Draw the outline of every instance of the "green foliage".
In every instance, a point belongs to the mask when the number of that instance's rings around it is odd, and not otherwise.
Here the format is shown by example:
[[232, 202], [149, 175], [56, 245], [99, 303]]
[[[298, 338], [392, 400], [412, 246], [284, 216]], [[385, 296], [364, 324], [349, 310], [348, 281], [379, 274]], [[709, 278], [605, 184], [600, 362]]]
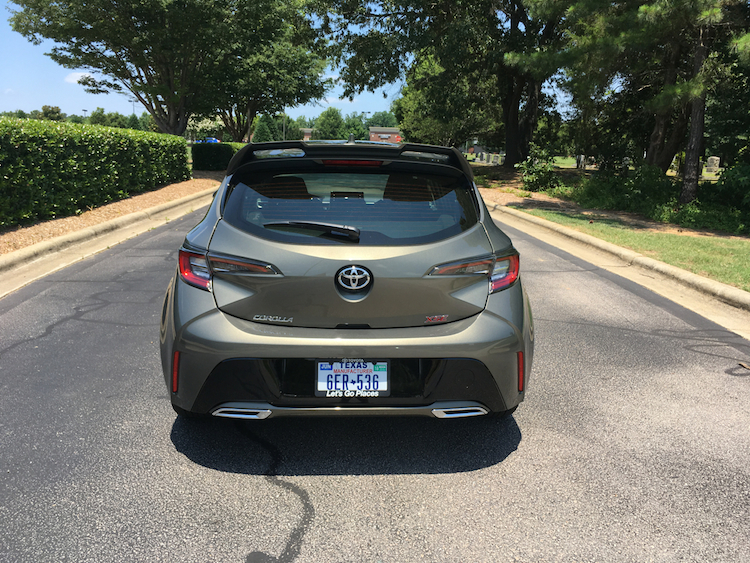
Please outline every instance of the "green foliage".
[[[282, 136], [273, 118], [267, 114], [263, 114], [259, 117], [253, 137], [253, 142], [259, 142], [278, 141], [282, 140]], [[258, 129], [263, 130], [262, 136], [262, 140], [256, 138], [259, 132]]]
[[687, 204], [679, 204], [680, 187], [675, 180], [663, 174], [659, 168], [644, 165], [627, 175], [608, 173], [599, 173], [585, 180], [579, 185], [568, 190], [567, 197], [586, 208], [615, 210], [637, 213], [653, 220], [672, 223], [686, 227], [718, 230], [739, 234], [750, 232], [750, 200], [743, 207], [734, 205], [750, 181], [750, 167], [737, 171], [736, 180], [730, 172], [724, 186], [704, 184], [700, 187], [699, 198]]
[[111, 112], [107, 113], [103, 108], [97, 106], [96, 110], [92, 111], [88, 121], [89, 124], [121, 128], [129, 128], [129, 123], [128, 118], [118, 112]]
[[274, 141], [273, 136], [268, 126], [267, 121], [259, 120], [255, 128], [252, 139], [256, 143], [260, 143]]
[[193, 170], [226, 170], [231, 159], [235, 153], [246, 145], [243, 143], [233, 143], [197, 143], [192, 145]]
[[561, 180], [554, 170], [554, 165], [555, 155], [550, 149], [541, 147], [532, 143], [530, 146], [530, 154], [524, 162], [515, 165], [522, 173], [525, 188], [530, 191], [535, 192], [554, 189], [560, 186]]
[[315, 122], [315, 127], [312, 138], [318, 140], [340, 140], [348, 138], [346, 126], [340, 110], [338, 108], [330, 107], [322, 112]]
[[410, 141], [439, 145], [458, 146], [468, 139], [476, 137], [483, 138], [491, 137], [503, 126], [498, 123], [497, 113], [482, 100], [493, 88], [495, 82], [474, 74], [470, 76], [459, 76], [447, 71], [436, 61], [434, 56], [423, 54], [407, 73], [407, 85], [401, 89], [401, 97], [393, 101], [392, 108], [404, 137]]
[[[369, 130], [366, 124], [362, 113], [353, 112], [345, 117], [345, 126], [346, 130], [345, 137], [348, 139], [352, 134], [355, 140], [369, 140]], [[378, 112], [382, 114], [387, 112]], [[395, 122], [395, 117], [393, 117], [393, 121]]]
[[[208, 80], [211, 84], [210, 95], [202, 102], [201, 113], [205, 115], [218, 115], [234, 140], [241, 141], [249, 136], [254, 117], [258, 114], [274, 115], [285, 110], [323, 97], [332, 85], [332, 80], [323, 76], [326, 65], [322, 52], [325, 46], [304, 11], [306, 0], [293, 0], [270, 5], [256, 15], [252, 24], [232, 21], [233, 27], [230, 34], [234, 42], [224, 45], [228, 53], [210, 69]], [[275, 140], [282, 140], [283, 133], [277, 134], [269, 122], [270, 132]], [[250, 6], [264, 2], [243, 2], [242, 12], [248, 11]], [[272, 30], [272, 39], [261, 41], [265, 30]], [[277, 127], [282, 130], [280, 122]]]
[[[246, 56], [251, 46], [256, 54], [268, 51], [268, 43], [279, 31], [281, 25], [277, 3], [267, 0], [244, 2], [237, 0], [162, 0], [154, 3], [137, 0], [74, 0], [58, 1], [36, 0], [13, 0], [14, 8], [10, 21], [13, 29], [31, 41], [50, 40], [55, 43], [48, 55], [58, 64], [70, 68], [93, 71], [79, 81], [91, 93], [130, 90], [149, 111], [162, 132], [183, 135], [189, 117], [212, 99], [216, 91], [211, 72], [236, 55], [235, 47], [242, 45], [242, 54]], [[281, 5], [294, 13], [293, 2]]]
[[46, 120], [55, 121], [65, 121], [65, 115], [63, 114], [58, 106], [54, 106], [44, 105], [42, 108], [42, 119]]
[[382, 111], [380, 112], [375, 112], [368, 120], [367, 118], [366, 127], [398, 127], [398, 122], [394, 114], [388, 111]]
[[174, 136], [58, 122], [0, 118], [0, 228], [79, 213], [86, 209], [169, 183], [189, 178], [185, 140]]
[[717, 183], [703, 183], [699, 185], [698, 198], [701, 202], [724, 206], [734, 207], [750, 214], [750, 164], [741, 164], [724, 170]]

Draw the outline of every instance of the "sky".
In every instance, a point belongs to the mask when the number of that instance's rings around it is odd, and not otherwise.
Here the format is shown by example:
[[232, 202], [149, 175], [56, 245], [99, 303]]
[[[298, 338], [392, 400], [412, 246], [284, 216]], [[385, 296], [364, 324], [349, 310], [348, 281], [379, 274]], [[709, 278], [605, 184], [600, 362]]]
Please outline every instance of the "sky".
[[[20, 110], [27, 112], [41, 109], [42, 105], [58, 106], [64, 114], [87, 115], [100, 106], [106, 111], [129, 115], [134, 112], [139, 115], [146, 109], [137, 102], [131, 102], [127, 95], [115, 93], [111, 94], [88, 94], [77, 82], [83, 69], [66, 69], [53, 61], [45, 54], [53, 47], [53, 42], [44, 42], [39, 45], [34, 45], [18, 33], [12, 30], [8, 21], [10, 14], [8, 7], [12, 5], [6, 0], [0, 0], [0, 112]], [[330, 106], [339, 108], [345, 116], [351, 113], [372, 113], [389, 110], [391, 102], [398, 96], [400, 85], [393, 85], [374, 93], [364, 93], [356, 96], [353, 101], [338, 99], [344, 89], [338, 85], [326, 99], [314, 104], [288, 109], [286, 113], [294, 118], [304, 114], [307, 118], [315, 117]], [[329, 76], [336, 77], [335, 71], [330, 71]]]

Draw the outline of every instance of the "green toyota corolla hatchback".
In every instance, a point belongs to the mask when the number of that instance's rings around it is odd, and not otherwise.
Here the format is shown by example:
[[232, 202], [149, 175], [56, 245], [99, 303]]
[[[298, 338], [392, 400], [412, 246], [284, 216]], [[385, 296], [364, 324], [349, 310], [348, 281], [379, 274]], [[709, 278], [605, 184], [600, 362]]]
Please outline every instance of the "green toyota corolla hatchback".
[[228, 418], [255, 419], [303, 415], [420, 415], [449, 418], [511, 413], [524, 398], [533, 359], [533, 322], [519, 272], [519, 256], [509, 239], [493, 222], [477, 190], [469, 164], [456, 149], [423, 145], [358, 142], [290, 142], [248, 144], [235, 155], [204, 219], [188, 233], [180, 250], [177, 271], [166, 293], [161, 320], [161, 353], [164, 375], [174, 409], [182, 415], [205, 414]]

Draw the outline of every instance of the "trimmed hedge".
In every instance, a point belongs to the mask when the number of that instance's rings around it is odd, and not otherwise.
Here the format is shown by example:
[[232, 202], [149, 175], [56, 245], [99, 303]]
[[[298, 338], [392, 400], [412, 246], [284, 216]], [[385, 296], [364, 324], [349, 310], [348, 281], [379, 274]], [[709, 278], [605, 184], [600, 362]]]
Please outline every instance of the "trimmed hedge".
[[0, 118], [0, 228], [26, 224], [36, 221], [77, 214], [85, 210], [166, 184], [190, 178], [185, 140], [177, 136], [98, 126], [46, 121]]
[[194, 143], [191, 148], [192, 152], [192, 163], [194, 170], [226, 170], [231, 159], [235, 153], [246, 145], [243, 143]]

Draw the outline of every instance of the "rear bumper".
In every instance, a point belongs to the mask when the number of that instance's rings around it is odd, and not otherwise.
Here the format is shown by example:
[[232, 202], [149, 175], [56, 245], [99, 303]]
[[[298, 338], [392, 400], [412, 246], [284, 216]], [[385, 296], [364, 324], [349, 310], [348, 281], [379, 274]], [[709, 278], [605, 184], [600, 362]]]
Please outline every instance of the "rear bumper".
[[[486, 310], [470, 318], [440, 325], [394, 329], [314, 329], [253, 323], [227, 315], [216, 309], [212, 294], [187, 286], [177, 278], [168, 290], [162, 315], [161, 340], [162, 364], [168, 389], [172, 390], [172, 360], [174, 351], [180, 351], [177, 392], [170, 393], [173, 404], [189, 412], [212, 413], [225, 404], [242, 403], [270, 405], [271, 416], [331, 414], [425, 414], [432, 417], [433, 404], [453, 401], [480, 406], [494, 412], [512, 409], [524, 399], [533, 357], [533, 329], [527, 300], [520, 283], [490, 297]], [[403, 380], [414, 379], [399, 393], [376, 399], [341, 399], [336, 404], [330, 399], [315, 397], [312, 391], [313, 367], [306, 371], [305, 365], [314, 366], [315, 359], [356, 358], [390, 360], [393, 365], [405, 365]], [[297, 383], [290, 386], [287, 368], [280, 369], [277, 363], [289, 359], [298, 366], [293, 370]], [[519, 392], [518, 351], [524, 354], [523, 390]], [[299, 380], [309, 373], [310, 391], [301, 388]]]

